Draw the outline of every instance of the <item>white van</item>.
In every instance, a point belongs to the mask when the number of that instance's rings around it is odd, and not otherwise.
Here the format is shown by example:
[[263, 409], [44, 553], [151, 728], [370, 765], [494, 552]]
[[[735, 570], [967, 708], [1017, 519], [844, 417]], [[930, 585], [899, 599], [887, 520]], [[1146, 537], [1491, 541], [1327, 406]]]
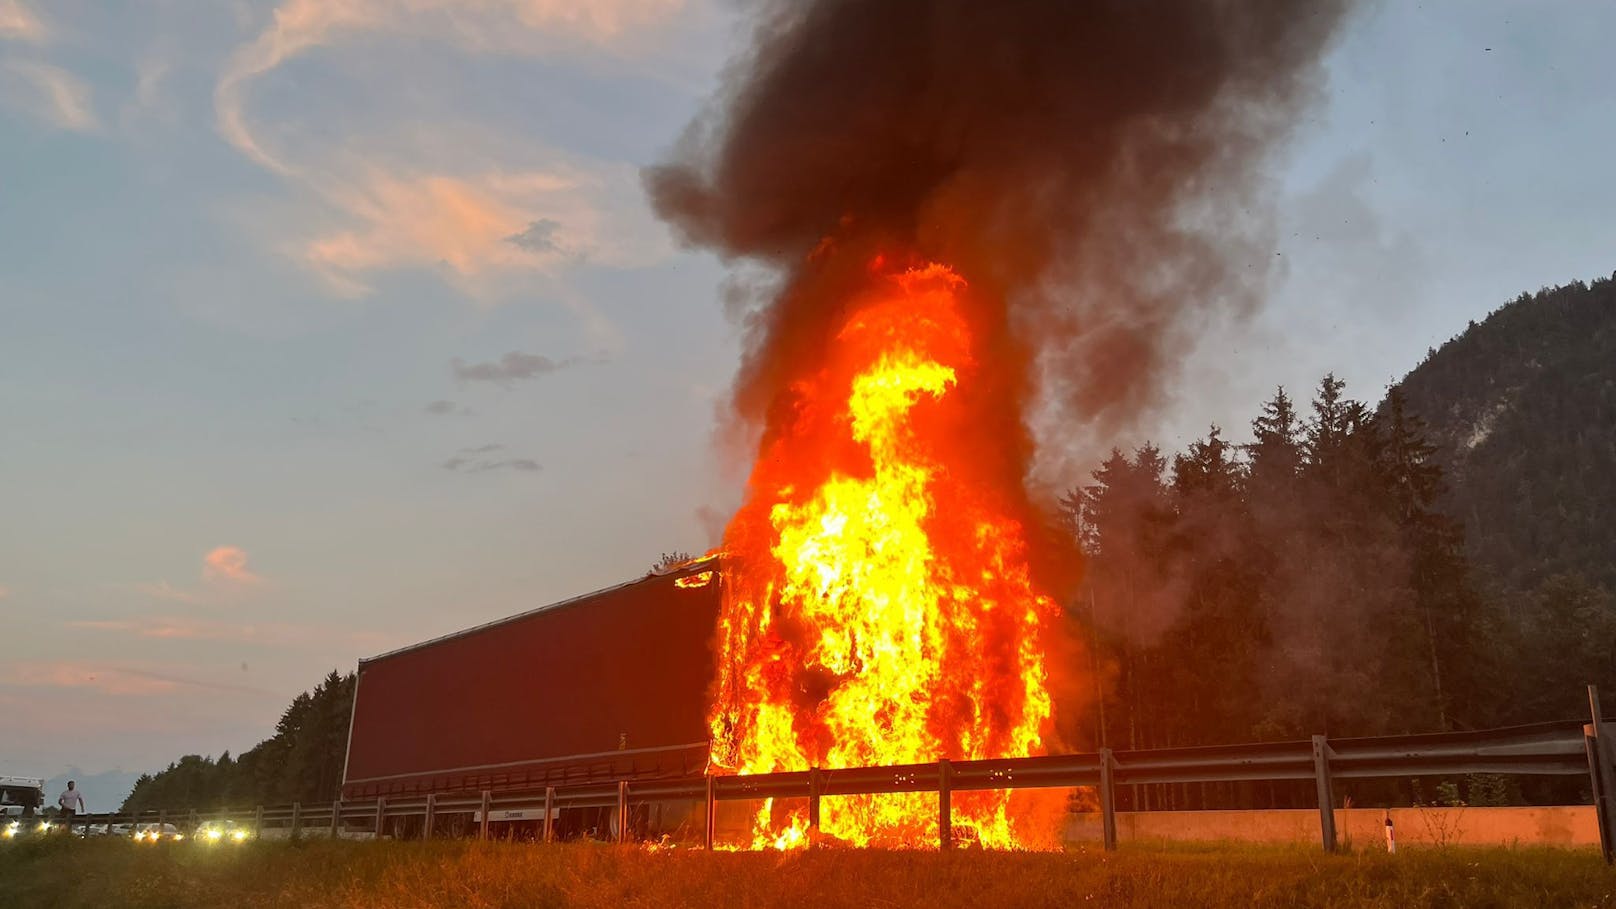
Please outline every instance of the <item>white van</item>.
[[44, 802], [44, 779], [0, 774], [0, 816], [10, 819], [36, 816]]

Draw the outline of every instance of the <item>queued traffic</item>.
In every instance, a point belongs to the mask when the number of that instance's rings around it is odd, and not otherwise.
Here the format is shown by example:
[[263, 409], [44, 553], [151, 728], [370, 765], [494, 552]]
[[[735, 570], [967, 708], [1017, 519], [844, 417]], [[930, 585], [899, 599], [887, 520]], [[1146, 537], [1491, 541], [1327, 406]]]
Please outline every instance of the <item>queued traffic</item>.
[[95, 822], [94, 815], [85, 816], [83, 795], [72, 781], [57, 800], [57, 813], [48, 815], [43, 812], [44, 780], [36, 778], [0, 775], [0, 842], [49, 836], [69, 836], [83, 838], [119, 838], [141, 843], [180, 842], [189, 840], [206, 844], [239, 844], [254, 838], [253, 830], [232, 820], [204, 820], [189, 831], [166, 821]]

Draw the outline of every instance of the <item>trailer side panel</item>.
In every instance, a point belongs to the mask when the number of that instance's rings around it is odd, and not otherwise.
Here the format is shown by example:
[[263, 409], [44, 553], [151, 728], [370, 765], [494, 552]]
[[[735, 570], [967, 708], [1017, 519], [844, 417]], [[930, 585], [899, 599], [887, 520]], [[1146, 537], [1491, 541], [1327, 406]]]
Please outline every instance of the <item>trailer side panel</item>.
[[619, 774], [667, 776], [700, 771], [708, 735], [705, 721], [706, 693], [713, 675], [711, 641], [718, 611], [720, 584], [715, 575], [702, 587], [679, 586], [676, 576], [652, 577], [361, 663], [344, 780], [344, 797], [357, 798], [390, 793], [532, 785], [536, 781]]

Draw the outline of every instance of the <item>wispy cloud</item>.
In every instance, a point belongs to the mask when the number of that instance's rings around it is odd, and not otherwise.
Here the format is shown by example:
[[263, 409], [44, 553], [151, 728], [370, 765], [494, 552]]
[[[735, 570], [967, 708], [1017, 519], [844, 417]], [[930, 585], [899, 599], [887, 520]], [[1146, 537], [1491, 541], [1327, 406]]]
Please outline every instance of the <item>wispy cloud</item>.
[[109, 664], [104, 662], [75, 660], [29, 660], [14, 663], [0, 671], [0, 684], [32, 688], [88, 689], [103, 694], [117, 696], [148, 696], [165, 694], [188, 688], [277, 696], [276, 693], [253, 687], [194, 678], [174, 671], [166, 666], [147, 667]]
[[155, 582], [139, 583], [132, 585], [134, 590], [153, 599], [193, 605], [202, 603], [205, 599], [200, 594], [194, 591], [172, 585], [166, 579]]
[[441, 463], [443, 468], [452, 472], [477, 473], [506, 470], [521, 472], [540, 472], [543, 466], [531, 459], [522, 458], [510, 459], [473, 459], [456, 456]]
[[460, 279], [499, 267], [542, 267], [559, 265], [565, 256], [559, 244], [540, 249], [506, 242], [536, 210], [555, 211], [573, 226], [554, 229], [570, 244], [585, 249], [592, 244], [582, 235], [595, 219], [586, 203], [577, 198], [581, 180], [563, 173], [486, 174], [468, 177], [391, 172], [368, 166], [356, 179], [342, 181], [328, 190], [327, 199], [351, 225], [316, 237], [302, 248], [300, 255], [339, 295], [360, 296], [371, 290], [362, 276], [372, 271], [416, 265], [437, 265]]
[[579, 357], [570, 357], [558, 360], [544, 355], [511, 350], [497, 360], [471, 363], [456, 357], [450, 362], [454, 378], [463, 382], [488, 382], [508, 387], [515, 382], [535, 379], [587, 361]]
[[38, 44], [46, 41], [48, 37], [46, 27], [40, 18], [35, 14], [20, 0], [0, 0], [0, 39], [20, 41]]
[[423, 407], [423, 412], [436, 416], [471, 416], [475, 413], [470, 407], [448, 400], [441, 399], [430, 402]]
[[402, 644], [396, 633], [370, 629], [356, 630], [338, 625], [273, 622], [234, 622], [177, 615], [155, 615], [126, 618], [73, 620], [64, 623], [64, 627], [73, 631], [122, 636], [148, 641], [204, 642], [215, 644], [234, 644], [278, 648], [326, 648], [334, 644], [344, 644], [356, 651], [373, 651]]
[[563, 225], [551, 218], [542, 218], [532, 222], [523, 230], [506, 238], [507, 241], [525, 250], [540, 253], [559, 253], [565, 251], [559, 236]]
[[14, 663], [0, 674], [0, 682], [24, 687], [75, 688], [86, 688], [112, 695], [146, 695], [164, 693], [177, 687], [176, 683], [148, 678], [142, 675], [128, 673], [101, 663], [82, 661], [33, 660]]
[[264, 147], [244, 110], [248, 85], [306, 51], [369, 32], [381, 32], [438, 38], [474, 51], [533, 52], [545, 49], [534, 37], [557, 35], [605, 44], [634, 29], [657, 23], [681, 7], [682, 0], [442, 0], [287, 0], [276, 8], [269, 26], [232, 55], [214, 92], [220, 131], [229, 142], [258, 163], [276, 172], [291, 173], [294, 168]]
[[152, 52], [147, 54], [137, 61], [134, 67], [135, 82], [133, 91], [119, 108], [118, 119], [120, 126], [125, 129], [131, 129], [144, 120], [172, 121], [179, 116], [176, 106], [164, 96], [164, 83], [173, 67], [169, 57], [161, 53]]
[[261, 624], [247, 624], [204, 620], [178, 616], [153, 616], [133, 619], [81, 620], [68, 622], [67, 627], [77, 630], [124, 634], [147, 639], [201, 641], [220, 641], [279, 644], [299, 642], [315, 637], [319, 631], [305, 626], [273, 623]]
[[542, 470], [542, 465], [529, 458], [515, 458], [495, 457], [495, 453], [503, 451], [506, 447], [498, 442], [479, 446], [462, 448], [453, 456], [443, 462], [439, 466], [451, 472], [476, 473], [506, 470], [521, 472], [537, 472]]
[[[489, 276], [528, 273], [547, 275], [582, 261], [618, 266], [664, 255], [667, 236], [647, 216], [633, 165], [592, 160], [548, 149], [528, 135], [516, 142], [456, 126], [448, 127], [462, 143], [445, 155], [442, 140], [420, 124], [459, 118], [463, 111], [420, 111], [394, 135], [376, 136], [374, 128], [344, 123], [341, 142], [322, 148], [314, 137], [331, 133], [250, 116], [249, 87], [290, 60], [319, 48], [346, 54], [364, 53], [353, 39], [386, 36], [443, 43], [469, 54], [542, 55], [566, 45], [605, 48], [668, 17], [684, 0], [284, 0], [259, 34], [232, 54], [214, 91], [219, 133], [240, 152], [306, 195], [290, 230], [301, 238], [277, 245], [312, 270], [335, 296], [360, 297], [373, 292], [371, 273], [398, 268], [434, 268], [470, 295], [485, 300], [510, 290]], [[509, 161], [511, 146], [524, 148], [525, 161]]]
[[94, 110], [89, 85], [72, 73], [60, 67], [37, 61], [13, 60], [0, 63], [0, 102], [36, 117], [58, 128], [71, 131], [88, 132], [98, 128], [98, 119]]

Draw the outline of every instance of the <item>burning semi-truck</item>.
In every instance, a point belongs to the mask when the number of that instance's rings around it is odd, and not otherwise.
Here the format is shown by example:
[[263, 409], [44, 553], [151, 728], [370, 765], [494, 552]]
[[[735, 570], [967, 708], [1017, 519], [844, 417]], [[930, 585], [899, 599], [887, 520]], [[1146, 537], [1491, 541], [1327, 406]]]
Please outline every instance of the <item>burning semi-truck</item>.
[[[720, 565], [712, 557], [360, 661], [342, 787], [343, 800], [385, 799], [394, 804], [430, 795], [443, 799], [480, 793], [527, 792], [599, 782], [701, 777], [708, 764], [707, 694], [713, 678], [712, 639], [720, 605]], [[556, 836], [610, 835], [614, 814], [602, 808], [558, 808], [552, 822]], [[543, 810], [492, 811], [489, 818], [500, 835], [532, 835], [542, 820]], [[435, 817], [436, 832], [468, 831], [478, 818], [474, 812], [442, 812]], [[650, 831], [675, 827], [685, 818], [670, 805], [635, 821]], [[392, 819], [386, 834], [408, 836], [420, 833], [422, 816]]]

